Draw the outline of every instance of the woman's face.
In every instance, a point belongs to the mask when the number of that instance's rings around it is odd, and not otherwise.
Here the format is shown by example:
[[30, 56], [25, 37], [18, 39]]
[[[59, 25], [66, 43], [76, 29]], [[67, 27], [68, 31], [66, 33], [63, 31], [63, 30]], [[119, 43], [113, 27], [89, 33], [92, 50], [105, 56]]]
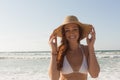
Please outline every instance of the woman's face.
[[70, 42], [76, 41], [76, 43], [79, 37], [79, 28], [77, 24], [71, 23], [64, 26], [65, 33], [65, 36], [69, 43]]

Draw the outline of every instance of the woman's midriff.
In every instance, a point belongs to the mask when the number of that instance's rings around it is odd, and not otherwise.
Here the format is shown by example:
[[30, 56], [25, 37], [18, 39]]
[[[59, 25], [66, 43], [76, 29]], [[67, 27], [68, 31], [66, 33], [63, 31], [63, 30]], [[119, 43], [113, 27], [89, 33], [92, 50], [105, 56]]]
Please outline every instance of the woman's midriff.
[[71, 73], [69, 74], [61, 74], [61, 79], [59, 80], [87, 80], [87, 74], [77, 73]]

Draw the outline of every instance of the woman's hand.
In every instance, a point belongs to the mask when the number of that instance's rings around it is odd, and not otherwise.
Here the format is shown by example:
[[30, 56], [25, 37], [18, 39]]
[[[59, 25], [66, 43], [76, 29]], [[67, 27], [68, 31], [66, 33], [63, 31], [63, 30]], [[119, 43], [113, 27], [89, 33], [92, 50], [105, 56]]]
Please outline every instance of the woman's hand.
[[94, 47], [94, 44], [96, 39], [96, 35], [94, 27], [93, 27], [91, 24], [92, 28], [89, 34], [86, 39], [88, 46], [89, 47]]
[[52, 54], [57, 54], [57, 35], [53, 34], [52, 33], [49, 39], [49, 43], [51, 47], [52, 51]]

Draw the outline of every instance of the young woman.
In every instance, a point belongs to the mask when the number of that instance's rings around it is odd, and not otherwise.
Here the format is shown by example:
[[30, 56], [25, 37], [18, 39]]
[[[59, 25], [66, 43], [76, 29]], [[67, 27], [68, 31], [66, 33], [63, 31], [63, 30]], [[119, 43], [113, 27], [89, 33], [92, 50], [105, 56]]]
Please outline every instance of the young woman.
[[[88, 73], [94, 78], [98, 77], [100, 70], [100, 68], [96, 58], [94, 50], [95, 36], [95, 31], [92, 25], [80, 23], [76, 16], [70, 15], [65, 18], [63, 24], [59, 26], [59, 27], [54, 30], [50, 37], [49, 41], [51, 48], [51, 57], [49, 69], [49, 75], [51, 80], [87, 80], [87, 77]], [[61, 37], [61, 43], [59, 47], [57, 47], [57, 36], [60, 37]], [[85, 38], [86, 38], [87, 45], [84, 45], [80, 44], [80, 41]], [[91, 37], [88, 36], [91, 35]]]

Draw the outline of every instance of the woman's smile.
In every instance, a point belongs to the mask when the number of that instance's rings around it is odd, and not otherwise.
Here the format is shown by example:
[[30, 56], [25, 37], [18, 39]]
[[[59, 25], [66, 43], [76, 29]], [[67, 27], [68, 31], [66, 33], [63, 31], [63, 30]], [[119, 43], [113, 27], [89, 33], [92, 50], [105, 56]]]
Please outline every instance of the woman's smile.
[[76, 36], [72, 34], [72, 35], [69, 36], [69, 39], [76, 39]]

